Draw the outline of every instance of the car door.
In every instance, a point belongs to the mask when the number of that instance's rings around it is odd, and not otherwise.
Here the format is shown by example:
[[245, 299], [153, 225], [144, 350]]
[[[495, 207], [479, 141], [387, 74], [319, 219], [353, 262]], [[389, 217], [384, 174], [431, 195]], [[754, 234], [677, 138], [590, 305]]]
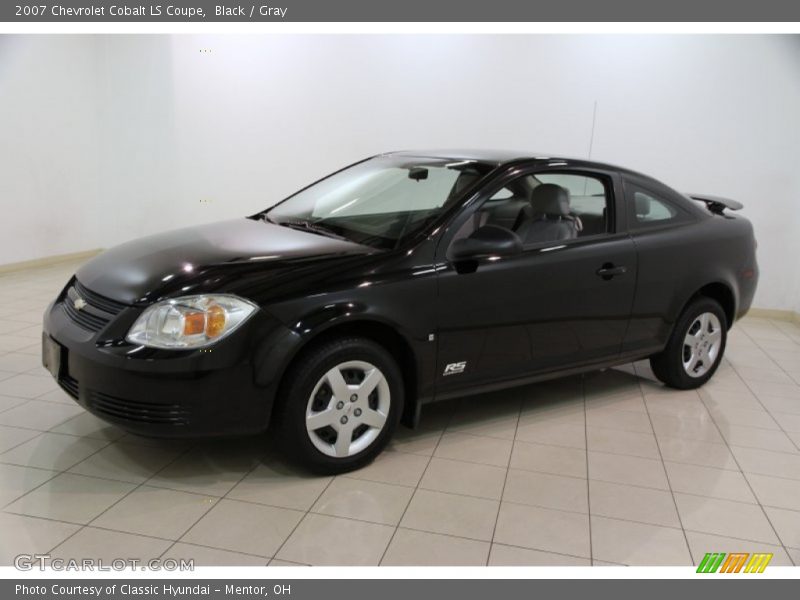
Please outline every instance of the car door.
[[[525, 245], [521, 253], [510, 256], [486, 256], [465, 267], [447, 257], [452, 242], [493, 217], [494, 212], [508, 212], [491, 207], [495, 198], [521, 187], [503, 179], [474, 203], [475, 207], [454, 220], [437, 248], [438, 280], [437, 316], [439, 337], [437, 394], [471, 385], [499, 382], [611, 359], [618, 356], [628, 323], [634, 295], [637, 259], [633, 243], [624, 230], [624, 199], [617, 174], [593, 170], [571, 171], [561, 168], [540, 167], [514, 176], [531, 178], [532, 188], [548, 180], [576, 186], [584, 196], [571, 195], [571, 211], [580, 221], [581, 213], [586, 222], [574, 238], [554, 241], [533, 241]], [[588, 177], [594, 189], [602, 189], [603, 211], [598, 210], [597, 194], [586, 194], [576, 177]]]

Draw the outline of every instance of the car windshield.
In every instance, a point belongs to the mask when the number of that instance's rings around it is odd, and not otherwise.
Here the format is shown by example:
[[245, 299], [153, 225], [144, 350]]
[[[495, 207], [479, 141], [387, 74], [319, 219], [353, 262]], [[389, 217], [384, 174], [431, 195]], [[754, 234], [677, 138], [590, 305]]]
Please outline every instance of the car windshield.
[[491, 170], [492, 165], [470, 160], [452, 160], [436, 158], [420, 158], [394, 155], [378, 157], [357, 164], [332, 175], [301, 191], [264, 213], [267, 220], [277, 224], [341, 238], [382, 249], [392, 249], [421, 230], [453, 202], [466, 189]]

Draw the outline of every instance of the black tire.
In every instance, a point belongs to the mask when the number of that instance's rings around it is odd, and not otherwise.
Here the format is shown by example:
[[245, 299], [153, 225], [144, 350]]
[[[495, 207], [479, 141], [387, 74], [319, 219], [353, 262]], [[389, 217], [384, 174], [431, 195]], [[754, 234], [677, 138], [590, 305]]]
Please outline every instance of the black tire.
[[[713, 376], [721, 361], [726, 347], [728, 323], [725, 313], [719, 303], [713, 299], [701, 296], [694, 300], [686, 307], [676, 323], [665, 349], [660, 353], [650, 357], [650, 363], [655, 376], [667, 386], [677, 389], [685, 390], [698, 388], [704, 384]], [[704, 313], [711, 313], [717, 317], [721, 326], [721, 345], [710, 368], [701, 375], [693, 376], [688, 373], [684, 367], [684, 340], [696, 319]]]
[[[324, 342], [303, 353], [288, 370], [284, 378], [279, 395], [274, 422], [274, 429], [281, 451], [287, 459], [319, 474], [336, 474], [351, 471], [365, 466], [381, 453], [391, 438], [400, 419], [404, 402], [404, 388], [402, 375], [396, 361], [386, 349], [369, 339], [357, 337], [348, 337]], [[315, 446], [306, 427], [306, 412], [312, 392], [326, 373], [338, 365], [349, 361], [365, 361], [378, 368], [383, 374], [389, 389], [390, 403], [385, 423], [374, 441], [360, 452], [346, 457], [334, 457], [326, 455]]]

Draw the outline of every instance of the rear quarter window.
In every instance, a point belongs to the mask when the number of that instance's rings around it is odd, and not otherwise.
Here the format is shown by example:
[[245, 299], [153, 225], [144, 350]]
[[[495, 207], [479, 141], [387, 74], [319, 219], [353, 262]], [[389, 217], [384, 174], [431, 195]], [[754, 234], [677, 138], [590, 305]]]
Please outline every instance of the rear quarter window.
[[628, 201], [629, 220], [631, 229], [641, 229], [668, 226], [685, 222], [691, 220], [689, 214], [682, 208], [662, 195], [633, 183], [625, 182], [626, 194]]

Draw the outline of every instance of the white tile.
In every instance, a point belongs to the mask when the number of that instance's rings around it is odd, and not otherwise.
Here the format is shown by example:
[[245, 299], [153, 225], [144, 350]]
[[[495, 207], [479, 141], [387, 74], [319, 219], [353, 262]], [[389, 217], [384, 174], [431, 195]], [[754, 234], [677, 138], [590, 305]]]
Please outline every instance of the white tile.
[[695, 561], [699, 565], [706, 553], [716, 552], [733, 553], [745, 552], [750, 553], [772, 553], [773, 557], [770, 562], [769, 566], [792, 566], [792, 562], [784, 549], [780, 546], [709, 534], [687, 531], [686, 536]]
[[0, 455], [0, 462], [11, 464], [55, 470], [59, 471], [66, 470], [103, 448], [108, 442], [101, 440], [46, 432]]
[[171, 541], [88, 527], [84, 527], [53, 550], [52, 555], [55, 558], [78, 560], [88, 557], [102, 560], [107, 564], [116, 559], [136, 559], [140, 561], [146, 561], [159, 558], [171, 545]]
[[15, 407], [18, 407], [30, 401], [26, 399], [18, 397], [4, 396], [0, 396], [0, 413], [4, 412]]
[[417, 490], [414, 495], [400, 523], [402, 527], [487, 541], [491, 540], [499, 506], [499, 502], [492, 500], [450, 494], [425, 490]]
[[[59, 388], [36, 397], [36, 399], [42, 401], [55, 402], [63, 404], [75, 405], [75, 400], [60, 388]], [[40, 376], [38, 373], [34, 376]], [[49, 377], [49, 373], [45, 375]]]
[[268, 560], [263, 557], [225, 550], [179, 542], [174, 544], [164, 556], [165, 560], [169, 558], [180, 560], [193, 559], [195, 566], [264, 566]]
[[588, 513], [588, 483], [586, 479], [582, 479], [514, 469], [510, 469], [507, 477], [503, 494], [504, 501], [583, 513]]
[[0, 508], [13, 501], [57, 475], [57, 472], [48, 470], [12, 465], [0, 464]]
[[228, 494], [228, 498], [286, 508], [296, 509], [306, 511], [312, 506], [332, 480], [332, 477], [311, 475], [300, 471], [281, 462], [273, 461], [260, 465], [239, 482]]
[[[0, 381], [0, 395], [33, 399], [47, 392], [57, 389], [58, 386], [52, 378], [45, 378], [27, 374], [17, 374], [9, 378]], [[0, 340], [3, 339], [0, 335]]]
[[368, 465], [356, 471], [348, 473], [348, 476], [363, 479], [380, 482], [414, 487], [418, 484], [429, 462], [429, 457], [399, 452], [384, 452]]
[[765, 475], [750, 474], [746, 477], [752, 487], [761, 505], [800, 511], [800, 480], [789, 479], [780, 477], [773, 477]]
[[[193, 449], [170, 463], [147, 481], [149, 485], [218, 496], [223, 496], [259, 464], [259, 458], [263, 451], [253, 449], [250, 441], [245, 438], [244, 441], [230, 440], [208, 444]], [[171, 460], [175, 453], [163, 453], [157, 449], [163, 461]], [[161, 462], [152, 462], [156, 466]]]
[[495, 535], [493, 541], [497, 543], [581, 557], [590, 557], [590, 548], [589, 519], [588, 515], [503, 502], [499, 513]]
[[277, 558], [312, 565], [378, 565], [391, 539], [394, 529], [390, 526], [314, 514], [308, 514], [277, 553]]
[[514, 444], [510, 463], [510, 467], [554, 474], [586, 478], [587, 474], [587, 457], [586, 450], [517, 441]]
[[4, 532], [0, 537], [0, 565], [12, 566], [15, 557], [21, 554], [46, 554], [53, 548], [80, 529], [79, 525], [63, 523], [50, 520], [5, 513], [0, 513], [0, 531]]
[[433, 457], [418, 487], [424, 489], [500, 500], [506, 477], [506, 468], [479, 464], [466, 464], [461, 461], [437, 458]]
[[521, 420], [517, 430], [516, 439], [519, 441], [582, 449], [586, 448], [586, 435], [585, 426], [582, 422], [576, 423], [555, 423], [545, 420], [524, 422]]
[[602, 516], [671, 527], [680, 527], [680, 523], [672, 495], [669, 491], [625, 485], [593, 480], [589, 481], [589, 498], [592, 515]]
[[659, 460], [660, 455], [654, 434], [627, 431], [596, 427], [589, 427], [586, 432], [589, 451], [628, 455]]
[[73, 523], [86, 524], [116, 503], [134, 489], [135, 485], [122, 482], [63, 473], [29, 492], [5, 508], [5, 511]]
[[180, 453], [157, 447], [146, 446], [118, 441], [105, 447], [71, 468], [70, 472], [84, 475], [114, 479], [135, 483], [142, 483], [148, 479], [174, 460]]
[[659, 437], [658, 441], [663, 460], [674, 462], [732, 470], [740, 470], [726, 444], [712, 443], [673, 437]]
[[482, 566], [486, 564], [490, 546], [489, 542], [461, 538], [399, 528], [395, 533], [381, 563], [382, 565], [407, 566]]
[[721, 427], [721, 431], [728, 444], [732, 446], [748, 447], [783, 452], [795, 453], [799, 451], [788, 435], [780, 431], [743, 426], [728, 425]]
[[625, 410], [607, 409], [592, 409], [587, 406], [587, 424], [588, 428], [605, 428], [630, 432], [645, 433], [652, 434], [652, 429], [649, 417], [645, 412], [637, 412]]
[[312, 512], [334, 516], [392, 525], [398, 524], [414, 492], [413, 488], [344, 477], [337, 477], [325, 490], [312, 508]]
[[751, 448], [737, 447], [730, 448], [744, 473], [751, 473], [796, 479], [800, 479], [800, 455]]
[[62, 433], [79, 436], [84, 436], [99, 439], [113, 441], [120, 439], [126, 435], [125, 431], [100, 419], [85, 411], [81, 411], [78, 415], [52, 428], [51, 431], [57, 433]]
[[213, 497], [160, 488], [141, 486], [94, 520], [91, 524], [98, 527], [131, 533], [176, 540], [182, 535], [208, 511], [218, 500]]
[[749, 503], [757, 503], [753, 495], [747, 482], [741, 472], [679, 463], [665, 462], [668, 476], [672, 491]]
[[756, 409], [710, 407], [710, 411], [714, 420], [720, 428], [724, 430], [728, 427], [733, 426], [755, 427], [771, 431], [780, 430], [770, 413], [760, 407]]
[[[10, 426], [27, 428], [44, 431], [60, 425], [84, 411], [78, 405], [70, 405], [32, 400], [26, 403], [0, 413], [0, 424]], [[31, 377], [35, 380], [40, 378]]]
[[651, 414], [652, 424], [657, 437], [661, 438], [662, 436], [716, 443], [725, 443], [716, 425], [709, 414], [688, 415], [678, 416], [658, 413], [660, 414]]
[[669, 489], [662, 461], [639, 457], [593, 452], [589, 452], [589, 478], [603, 481], [661, 489]]
[[683, 526], [687, 530], [774, 544], [779, 543], [774, 532], [761, 507], [753, 504], [675, 493], [675, 498]]
[[267, 557], [272, 557], [288, 537], [303, 517], [303, 512], [293, 510], [247, 503], [231, 500], [223, 499], [206, 514], [182, 537], [180, 541]]
[[592, 523], [592, 546], [593, 558], [605, 561], [629, 565], [652, 566], [681, 565], [693, 565], [692, 559], [683, 532], [679, 529], [607, 518], [593, 515], [591, 519]]
[[499, 466], [503, 467], [507, 466], [510, 456], [513, 442], [509, 440], [457, 433], [450, 433], [446, 432], [442, 437], [434, 454], [435, 457], [454, 459], [477, 463]]
[[778, 411], [779, 412], [772, 412], [772, 415], [784, 431], [792, 433], [800, 433], [800, 414], [783, 413]]
[[769, 507], [764, 508], [783, 545], [789, 547], [800, 548], [800, 512], [798, 511]]
[[34, 430], [4, 426], [0, 425], [0, 453], [5, 452], [41, 434], [40, 432]]
[[565, 555], [494, 543], [491, 549], [488, 565], [493, 566], [591, 566], [591, 559]]

